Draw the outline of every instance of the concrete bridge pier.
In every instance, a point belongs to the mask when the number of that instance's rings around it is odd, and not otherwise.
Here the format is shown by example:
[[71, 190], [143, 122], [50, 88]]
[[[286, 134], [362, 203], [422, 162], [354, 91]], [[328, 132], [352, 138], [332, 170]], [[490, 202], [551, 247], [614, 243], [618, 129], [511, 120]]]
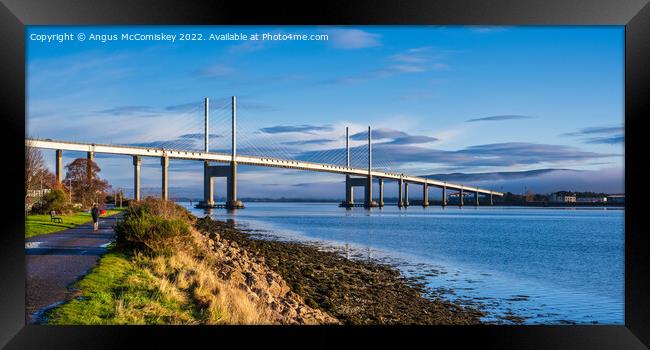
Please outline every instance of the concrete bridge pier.
[[364, 204], [365, 207], [368, 208], [375, 206], [376, 206], [376, 201], [375, 203], [372, 199], [372, 177], [370, 174], [367, 178], [367, 184], [365, 185]]
[[408, 207], [409, 205], [408, 194], [409, 196], [408, 188], [409, 183], [408, 182], [404, 182], [404, 207]]
[[384, 185], [383, 178], [378, 178], [379, 196], [378, 206], [381, 207], [385, 206], [384, 205], [383, 194]]
[[225, 177], [227, 184], [225, 209], [239, 209], [244, 208], [243, 202], [237, 199], [237, 189], [236, 168], [236, 164], [233, 164], [225, 166], [210, 166], [208, 161], [204, 161], [204, 193], [203, 200], [199, 203], [198, 207], [207, 208], [211, 208], [215, 207], [214, 196], [214, 189], [213, 178], [218, 177]]
[[[350, 208], [355, 206], [353, 193], [355, 187], [364, 187], [364, 198], [363, 207], [374, 207], [379, 206], [377, 202], [372, 200], [372, 191], [368, 191], [369, 183], [368, 178], [364, 177], [360, 177], [354, 178], [346, 174], [346, 200], [342, 202], [339, 206], [344, 207]], [[372, 185], [370, 182], [370, 186]]]
[[474, 196], [475, 198], [475, 206], [478, 207], [479, 205], [479, 193], [480, 192], [476, 191]]
[[446, 186], [443, 186], [442, 191], [442, 206], [443, 208], [447, 206], [447, 190]]
[[343, 206], [350, 207], [354, 206], [354, 188], [352, 183], [352, 179], [350, 175], [346, 175], [346, 181], [345, 200], [342, 204]]
[[202, 206], [210, 207], [214, 205], [213, 194], [214, 189], [212, 177], [210, 173], [210, 166], [208, 161], [204, 161], [204, 168], [203, 201], [199, 203]]
[[92, 166], [92, 162], [94, 162], [94, 152], [90, 151], [88, 152], [87, 153], [87, 180], [88, 184], [90, 184], [92, 180], [92, 170], [91, 172]]
[[492, 207], [493, 203], [493, 195], [494, 194], [490, 193], [490, 198], [489, 196], [490, 200], [490, 204]]
[[398, 182], [398, 207], [400, 208], [404, 206], [403, 199], [403, 188], [404, 182], [402, 178], [400, 178]]
[[236, 162], [231, 162], [230, 169], [230, 176], [227, 177], [227, 194], [226, 209], [241, 209], [245, 207], [242, 201], [237, 199], [237, 167]]
[[465, 206], [464, 205], [464, 191], [461, 187], [459, 195], [459, 207]]
[[134, 200], [136, 201], [140, 201], [140, 179], [141, 161], [141, 157], [139, 156], [133, 156], [134, 174]]
[[58, 149], [56, 151], [56, 182], [59, 187], [62, 185], [63, 168], [62, 159], [62, 150]]
[[168, 174], [169, 158], [166, 156], [161, 158], [161, 163], [162, 171], [161, 198], [164, 200], [168, 200], [169, 195], [168, 190]]
[[429, 184], [425, 183], [423, 185], [423, 193], [422, 206], [426, 208], [427, 207], [429, 206], [428, 195], [428, 185]]

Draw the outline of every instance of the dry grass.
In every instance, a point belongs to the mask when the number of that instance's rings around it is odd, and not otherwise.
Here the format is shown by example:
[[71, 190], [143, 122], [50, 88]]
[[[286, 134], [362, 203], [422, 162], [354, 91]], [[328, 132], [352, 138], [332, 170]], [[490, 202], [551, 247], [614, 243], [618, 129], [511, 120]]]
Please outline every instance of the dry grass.
[[[271, 323], [265, 313], [265, 306], [252, 299], [253, 297], [230, 282], [218, 278], [214, 260], [205, 256], [205, 249], [201, 248], [197, 237], [201, 235], [192, 228], [195, 219], [183, 208], [173, 203], [152, 199], [147, 199], [131, 206], [128, 211], [118, 234], [124, 234], [130, 239], [129, 243], [138, 242], [143, 246], [156, 249], [125, 249], [121, 252], [113, 252], [102, 257], [98, 266], [77, 284], [81, 296], [53, 310], [50, 314], [50, 323], [59, 324], [264, 324]], [[142, 231], [139, 235], [133, 232]]]
[[215, 268], [205, 260], [200, 260], [183, 251], [168, 257], [160, 256], [149, 258], [141, 255], [137, 261], [139, 266], [144, 270], [150, 272], [156, 280], [160, 292], [167, 298], [182, 301], [188, 301], [195, 305], [198, 312], [197, 317], [202, 324], [262, 324], [269, 323], [265, 316], [264, 308], [249, 297], [247, 293], [218, 278], [215, 274]]

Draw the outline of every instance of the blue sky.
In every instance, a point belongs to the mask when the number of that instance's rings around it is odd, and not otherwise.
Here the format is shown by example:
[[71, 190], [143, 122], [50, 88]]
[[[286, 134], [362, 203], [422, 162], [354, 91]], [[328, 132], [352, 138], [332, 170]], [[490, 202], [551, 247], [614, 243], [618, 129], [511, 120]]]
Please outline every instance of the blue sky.
[[[420, 175], [430, 174], [506, 172], [542, 169], [567, 169], [546, 174], [556, 180], [541, 179], [538, 173], [525, 180], [477, 183], [519, 192], [522, 186], [541, 192], [564, 189], [622, 192], [623, 188], [624, 56], [624, 27], [471, 27], [411, 26], [321, 27], [30, 27], [27, 34], [28, 134], [35, 137], [104, 143], [141, 144], [186, 140], [202, 130], [202, 99], [207, 95], [212, 101], [213, 150], [225, 149], [228, 142], [228, 98], [237, 94], [240, 153], [267, 152], [310, 160], [340, 161], [346, 124], [351, 127], [354, 145], [363, 145], [365, 128], [373, 125], [376, 162], [378, 166]], [[241, 167], [240, 195], [277, 197], [283, 195], [329, 197], [342, 186], [341, 176], [280, 170]], [[177, 41], [92, 41], [88, 36], [123, 33], [201, 33], [205, 39], [212, 33], [272, 33], [327, 34], [328, 41]], [[174, 161], [171, 167], [171, 195], [200, 194], [201, 164]], [[102, 175], [117, 187], [132, 187], [130, 158], [108, 156], [99, 158]], [[144, 161], [143, 186], [159, 187], [160, 168], [155, 158]], [[43, 42], [32, 40], [37, 34], [85, 33], [86, 41]], [[354, 160], [361, 166], [363, 155], [359, 149]], [[53, 152], [43, 152], [53, 167]], [[65, 162], [81, 155], [67, 152]]]

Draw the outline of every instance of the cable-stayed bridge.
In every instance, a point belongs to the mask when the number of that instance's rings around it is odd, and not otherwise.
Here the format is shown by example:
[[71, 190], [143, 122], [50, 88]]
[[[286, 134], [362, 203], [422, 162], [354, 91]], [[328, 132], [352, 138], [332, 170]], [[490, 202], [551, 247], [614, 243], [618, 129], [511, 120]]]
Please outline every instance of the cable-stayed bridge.
[[[305, 146], [310, 143], [327, 143], [333, 140], [279, 141], [273, 137], [274, 128], [258, 129], [238, 126], [238, 111], [237, 100], [234, 96], [228, 101], [222, 101], [216, 106], [210, 106], [210, 100], [206, 97], [202, 104], [183, 106], [181, 117], [176, 120], [178, 126], [168, 125], [175, 133], [169, 140], [154, 140], [142, 138], [136, 143], [121, 144], [30, 138], [26, 138], [26, 146], [56, 150], [56, 179], [61, 184], [63, 171], [62, 156], [63, 151], [76, 151], [85, 152], [90, 160], [97, 153], [133, 156], [134, 200], [140, 200], [140, 173], [142, 157], [155, 157], [160, 159], [162, 168], [161, 195], [165, 200], [169, 198], [168, 185], [169, 181], [168, 170], [170, 160], [175, 159], [203, 161], [203, 199], [198, 206], [205, 207], [221, 206], [232, 209], [245, 207], [237, 195], [237, 165], [239, 164], [341, 174], [346, 178], [345, 199], [340, 205], [345, 207], [362, 206], [367, 208], [383, 206], [384, 181], [395, 181], [398, 185], [398, 207], [409, 206], [408, 196], [409, 184], [422, 186], [422, 206], [428, 206], [429, 186], [442, 189], [442, 206], [447, 204], [448, 190], [457, 191], [459, 196], [459, 205], [464, 205], [465, 193], [474, 194], [474, 204], [478, 206], [480, 194], [488, 198], [491, 205], [495, 196], [504, 196], [501, 192], [411, 175], [396, 171], [384, 157], [373, 157], [372, 131], [369, 126], [366, 134], [358, 133], [351, 136], [346, 126], [345, 147], [311, 151], [305, 151], [300, 147], [287, 147], [292, 144]], [[225, 177], [227, 185], [226, 203], [222, 205], [215, 204], [213, 182], [214, 177]], [[354, 202], [354, 187], [363, 187], [364, 201], [358, 204]], [[306, 126], [278, 126], [284, 131], [302, 131]], [[378, 184], [378, 195], [373, 194], [373, 180]], [[202, 108], [204, 118], [196, 118]], [[247, 105], [253, 110], [259, 106]], [[225, 136], [223, 129], [231, 132]], [[211, 163], [224, 163], [227, 165], [216, 165]], [[364, 144], [352, 146], [354, 142]]]

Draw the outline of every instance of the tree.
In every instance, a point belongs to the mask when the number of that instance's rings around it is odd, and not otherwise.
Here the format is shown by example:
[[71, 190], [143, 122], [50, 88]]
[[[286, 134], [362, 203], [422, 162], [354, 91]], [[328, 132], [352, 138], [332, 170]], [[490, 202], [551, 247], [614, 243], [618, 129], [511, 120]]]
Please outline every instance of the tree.
[[41, 202], [34, 205], [33, 211], [37, 213], [46, 214], [50, 213], [50, 211], [54, 211], [60, 214], [70, 211], [71, 207], [70, 207], [67, 194], [64, 192], [62, 188], [55, 188], [50, 191], [42, 196]]
[[529, 190], [529, 192], [528, 190], [525, 196], [526, 202], [532, 202], [534, 200], [534, 196], [533, 192]]
[[[35, 191], [43, 189], [54, 188], [56, 183], [55, 176], [48, 169], [45, 164], [42, 153], [39, 149], [31, 147], [25, 147], [25, 204], [29, 205], [33, 204], [35, 197], [31, 194]], [[40, 192], [39, 196], [43, 194]]]
[[97, 164], [92, 160], [85, 158], [77, 158], [66, 166], [66, 171], [65, 184], [70, 183], [73, 201], [80, 203], [84, 206], [89, 206], [94, 202], [102, 202], [110, 186], [107, 181], [101, 179], [98, 174], [101, 170]]

